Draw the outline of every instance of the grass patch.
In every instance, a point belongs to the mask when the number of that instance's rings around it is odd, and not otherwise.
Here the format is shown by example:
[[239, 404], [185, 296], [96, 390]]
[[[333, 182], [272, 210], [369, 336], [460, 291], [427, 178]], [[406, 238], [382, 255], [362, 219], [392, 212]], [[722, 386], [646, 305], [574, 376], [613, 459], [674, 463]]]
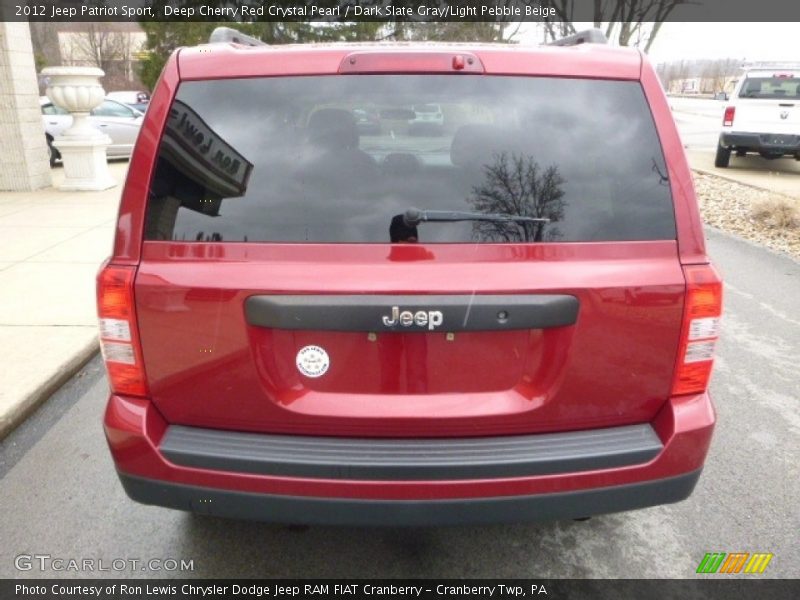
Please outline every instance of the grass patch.
[[765, 201], [757, 202], [753, 207], [751, 211], [751, 215], [753, 219], [769, 227], [777, 229], [787, 229], [791, 230], [800, 228], [800, 210], [797, 205], [800, 203], [787, 199], [771, 199]]

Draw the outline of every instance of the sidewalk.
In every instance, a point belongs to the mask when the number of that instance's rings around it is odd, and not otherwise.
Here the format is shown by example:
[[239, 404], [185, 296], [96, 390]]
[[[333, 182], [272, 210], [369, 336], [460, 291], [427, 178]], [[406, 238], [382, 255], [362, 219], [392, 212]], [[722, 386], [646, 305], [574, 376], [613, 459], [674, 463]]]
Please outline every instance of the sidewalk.
[[[109, 162], [111, 174], [120, 183], [116, 187], [100, 192], [60, 192], [54, 188], [31, 192], [0, 192], [0, 365], [0, 439], [10, 432], [24, 417], [74, 373], [97, 349], [95, 305], [95, 277], [99, 264], [110, 254], [120, 194], [128, 162]], [[53, 169], [54, 186], [58, 184], [64, 175], [60, 166]]]
[[703, 173], [720, 177], [734, 182], [800, 199], [800, 162], [790, 158], [786, 158], [770, 161], [755, 155], [748, 155], [744, 157], [732, 157], [728, 168], [718, 168], [714, 166], [714, 152], [691, 149], [687, 149], [686, 154], [691, 168]]

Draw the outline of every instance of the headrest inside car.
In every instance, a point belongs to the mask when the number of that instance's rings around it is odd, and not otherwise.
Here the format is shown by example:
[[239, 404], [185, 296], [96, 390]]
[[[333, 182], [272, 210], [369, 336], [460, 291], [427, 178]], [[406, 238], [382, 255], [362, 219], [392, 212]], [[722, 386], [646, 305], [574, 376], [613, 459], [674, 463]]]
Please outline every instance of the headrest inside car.
[[359, 142], [359, 134], [355, 120], [351, 112], [343, 109], [324, 108], [314, 112], [309, 120], [307, 138], [309, 143], [329, 150], [348, 149], [358, 148]]

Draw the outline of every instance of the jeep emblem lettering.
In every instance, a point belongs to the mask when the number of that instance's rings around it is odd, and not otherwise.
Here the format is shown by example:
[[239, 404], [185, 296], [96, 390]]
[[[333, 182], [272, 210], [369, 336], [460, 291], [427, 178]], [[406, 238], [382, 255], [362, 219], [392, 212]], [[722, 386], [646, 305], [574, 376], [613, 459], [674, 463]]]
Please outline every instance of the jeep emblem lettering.
[[440, 311], [427, 311], [421, 310], [414, 312], [406, 310], [401, 312], [398, 306], [394, 306], [390, 316], [383, 316], [382, 319], [384, 325], [388, 327], [393, 327], [399, 324], [401, 327], [409, 327], [413, 325], [421, 327], [427, 327], [429, 330], [433, 330], [443, 323], [443, 313]]

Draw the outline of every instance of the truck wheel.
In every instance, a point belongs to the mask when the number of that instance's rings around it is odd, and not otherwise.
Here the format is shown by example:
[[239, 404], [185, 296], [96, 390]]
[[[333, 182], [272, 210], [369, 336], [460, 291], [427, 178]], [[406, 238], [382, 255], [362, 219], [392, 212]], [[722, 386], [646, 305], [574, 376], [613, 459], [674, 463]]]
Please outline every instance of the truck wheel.
[[729, 165], [731, 153], [731, 150], [722, 146], [723, 145], [719, 144], [718, 145], [715, 158], [715, 166], [721, 168], [727, 168]]
[[49, 163], [51, 168], [55, 166], [57, 160], [60, 156], [58, 152], [53, 145], [53, 140], [47, 135], [46, 139], [48, 147]]

